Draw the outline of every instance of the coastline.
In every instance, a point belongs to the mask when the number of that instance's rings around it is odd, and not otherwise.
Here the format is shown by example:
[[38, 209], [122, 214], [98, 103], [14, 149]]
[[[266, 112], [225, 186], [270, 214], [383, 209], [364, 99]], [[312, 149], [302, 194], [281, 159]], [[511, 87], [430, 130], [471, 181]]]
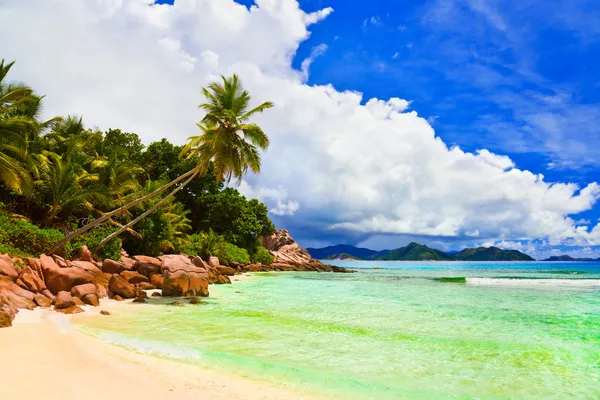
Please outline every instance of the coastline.
[[[47, 309], [37, 308], [33, 310], [21, 310], [13, 322], [13, 328], [0, 330], [0, 353], [5, 367], [0, 375], [0, 398], [21, 399], [31, 398], [64, 399], [100, 399], [125, 397], [130, 398], [161, 399], [196, 399], [200, 398], [221, 399], [318, 399], [313, 396], [277, 386], [271, 383], [254, 380], [205, 367], [139, 353], [111, 344], [77, 330], [70, 321], [73, 316], [56, 313]], [[99, 314], [100, 310], [115, 312], [129, 305], [129, 301], [125, 302], [104, 299], [99, 307], [90, 307], [76, 318], [111, 318]], [[30, 381], [34, 376], [35, 384], [23, 384]]]

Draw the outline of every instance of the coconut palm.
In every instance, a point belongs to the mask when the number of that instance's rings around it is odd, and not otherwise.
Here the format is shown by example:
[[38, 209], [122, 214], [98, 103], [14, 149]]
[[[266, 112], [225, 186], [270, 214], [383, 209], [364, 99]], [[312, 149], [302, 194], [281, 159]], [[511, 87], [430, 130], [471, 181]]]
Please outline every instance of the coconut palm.
[[224, 179], [229, 183], [234, 176], [239, 184], [243, 176], [250, 170], [254, 173], [260, 173], [261, 160], [259, 150], [266, 150], [269, 144], [269, 139], [259, 126], [248, 123], [249, 119], [256, 114], [274, 106], [271, 102], [266, 102], [248, 111], [250, 97], [236, 74], [230, 78], [222, 77], [222, 83], [214, 82], [202, 90], [207, 101], [199, 106], [206, 113], [201, 122], [197, 124], [202, 131], [201, 135], [189, 138], [188, 143], [182, 151], [182, 156], [186, 155], [188, 159], [196, 157], [197, 161], [196, 167], [186, 174], [190, 177], [172, 192], [145, 212], [100, 242], [98, 249], [142, 219], [153, 212], [194, 179], [197, 175], [206, 173], [211, 161], [214, 165], [218, 181]]
[[27, 151], [28, 147], [27, 138], [22, 135], [23, 130], [36, 127], [36, 120], [21, 112], [28, 102], [37, 101], [38, 97], [33, 94], [33, 90], [27, 85], [20, 83], [6, 83], [6, 77], [15, 62], [6, 64], [4, 58], [0, 63], [0, 181], [11, 189], [21, 193], [30, 191], [32, 187], [32, 179], [28, 169], [23, 165], [28, 156]]
[[43, 179], [39, 182], [40, 190], [45, 196], [46, 203], [49, 205], [47, 216], [47, 223], [51, 224], [59, 213], [65, 212], [71, 215], [77, 212], [93, 210], [95, 204], [108, 203], [109, 199], [108, 192], [106, 187], [97, 183], [98, 177], [85, 171], [78, 172], [78, 165], [71, 159], [63, 160], [60, 156], [52, 155], [50, 164], [44, 168], [43, 175]]
[[188, 143], [183, 152], [189, 158], [197, 156], [203, 168], [207, 168], [209, 161], [213, 162], [218, 180], [224, 179], [229, 183], [234, 176], [239, 184], [244, 175], [249, 169], [254, 173], [260, 173], [261, 160], [259, 150], [266, 150], [269, 144], [269, 139], [259, 126], [248, 123], [249, 119], [256, 114], [274, 106], [271, 102], [266, 102], [248, 111], [250, 97], [236, 74], [230, 78], [222, 77], [222, 85], [216, 82], [203, 89], [203, 93], [208, 101], [198, 106], [207, 113], [198, 125], [203, 134], [188, 139]]

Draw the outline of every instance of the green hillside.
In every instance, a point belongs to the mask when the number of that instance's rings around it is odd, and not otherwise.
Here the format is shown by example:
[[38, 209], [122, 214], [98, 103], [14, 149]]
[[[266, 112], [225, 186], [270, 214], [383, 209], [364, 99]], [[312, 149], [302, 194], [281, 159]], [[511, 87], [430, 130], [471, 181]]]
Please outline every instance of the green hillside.
[[382, 256], [377, 258], [377, 260], [383, 260], [390, 261], [394, 260], [403, 261], [426, 261], [430, 260], [441, 261], [452, 260], [448, 255], [441, 251], [436, 249], [430, 248], [428, 246], [419, 244], [414, 242], [411, 242], [406, 246], [392, 251]]
[[489, 247], [467, 248], [458, 253], [453, 257], [455, 260], [466, 261], [535, 261], [533, 258], [517, 250], [504, 250], [493, 246]]
[[333, 254], [325, 257], [322, 259], [329, 260], [360, 260], [360, 258], [358, 258], [352, 255], [345, 253], [341, 253], [337, 254]]

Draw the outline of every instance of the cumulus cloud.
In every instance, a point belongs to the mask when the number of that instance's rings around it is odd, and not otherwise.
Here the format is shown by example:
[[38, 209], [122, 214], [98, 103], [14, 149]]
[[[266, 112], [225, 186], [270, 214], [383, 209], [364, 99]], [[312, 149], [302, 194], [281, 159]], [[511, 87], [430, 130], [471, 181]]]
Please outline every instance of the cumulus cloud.
[[221, 74], [240, 73], [256, 104], [270, 99], [277, 106], [255, 119], [271, 137], [272, 144], [263, 161], [263, 172], [257, 177], [248, 176], [244, 192], [263, 199], [284, 226], [300, 216], [306, 221], [318, 220], [323, 230], [368, 234], [408, 234], [441, 237], [477, 237], [483, 240], [524, 240], [541, 237], [550, 244], [587, 245], [600, 244], [600, 224], [591, 229], [577, 223], [570, 216], [591, 209], [600, 197], [600, 188], [595, 182], [583, 187], [570, 183], [549, 183], [540, 175], [518, 169], [510, 158], [482, 149], [473, 154], [447, 145], [436, 135], [430, 123], [410, 107], [410, 102], [403, 99], [365, 99], [360, 92], [338, 91], [331, 85], [308, 86], [304, 83], [310, 62], [298, 72], [291, 63], [299, 44], [309, 36], [308, 27], [331, 14], [331, 8], [308, 14], [301, 10], [296, 0], [259, 0], [250, 9], [231, 0], [176, 0], [174, 5], [153, 5], [151, 1], [67, 0], [5, 0], [0, 11], [0, 53], [4, 58], [18, 60], [11, 78], [26, 81], [46, 96], [45, 102], [47, 115], [81, 114], [88, 125], [104, 129], [115, 127], [138, 133], [147, 142], [165, 137], [179, 144], [198, 132], [195, 124], [201, 117], [196, 106], [202, 101], [200, 89]]

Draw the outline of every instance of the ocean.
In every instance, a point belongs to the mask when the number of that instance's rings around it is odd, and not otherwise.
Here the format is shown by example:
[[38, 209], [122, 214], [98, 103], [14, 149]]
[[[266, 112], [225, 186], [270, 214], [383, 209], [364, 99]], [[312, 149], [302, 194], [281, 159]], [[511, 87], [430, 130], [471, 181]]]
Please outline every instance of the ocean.
[[136, 351], [198, 364], [261, 380], [272, 381], [306, 394], [316, 394], [338, 399], [600, 399], [600, 263], [585, 263], [364, 262], [334, 261], [338, 265], [358, 270], [356, 274], [314, 273], [258, 273], [241, 282], [230, 285], [211, 286], [211, 296], [198, 305], [168, 306], [171, 299], [151, 298], [149, 304], [131, 304], [109, 317], [73, 319], [79, 329], [107, 341]]

